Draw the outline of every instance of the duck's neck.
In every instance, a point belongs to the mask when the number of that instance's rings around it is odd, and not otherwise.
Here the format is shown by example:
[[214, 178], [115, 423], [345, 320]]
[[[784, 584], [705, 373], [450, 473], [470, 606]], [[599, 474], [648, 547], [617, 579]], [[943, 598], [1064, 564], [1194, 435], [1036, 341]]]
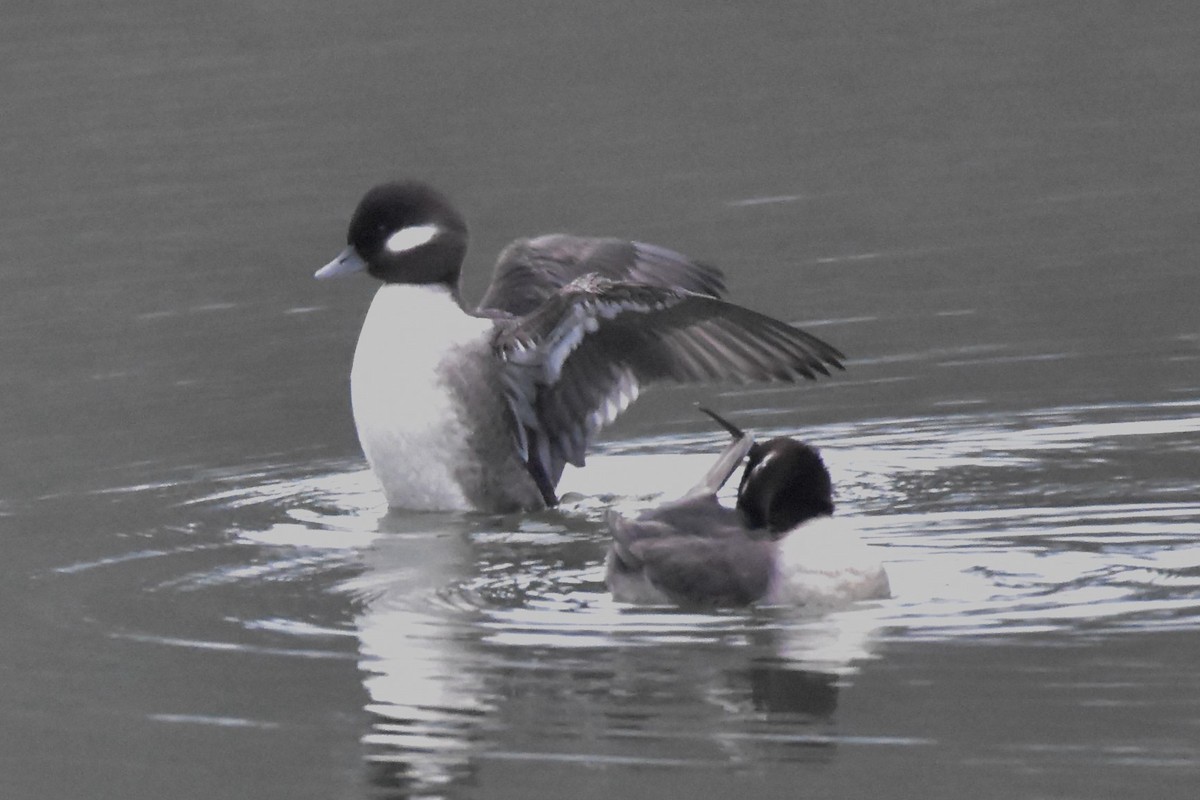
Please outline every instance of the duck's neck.
[[443, 282], [413, 283], [395, 282], [385, 282], [377, 293], [377, 297], [384, 295], [385, 291], [388, 297], [406, 297], [421, 298], [418, 303], [423, 301], [440, 308], [444, 305], [441, 300], [448, 299], [461, 310], [465, 310], [462, 302], [459, 284], [455, 282]]
[[385, 283], [377, 292], [368, 313], [368, 318], [377, 318], [370, 321], [407, 329], [417, 328], [436, 331], [448, 322], [465, 314], [454, 287], [443, 283], [414, 284], [404, 283]]

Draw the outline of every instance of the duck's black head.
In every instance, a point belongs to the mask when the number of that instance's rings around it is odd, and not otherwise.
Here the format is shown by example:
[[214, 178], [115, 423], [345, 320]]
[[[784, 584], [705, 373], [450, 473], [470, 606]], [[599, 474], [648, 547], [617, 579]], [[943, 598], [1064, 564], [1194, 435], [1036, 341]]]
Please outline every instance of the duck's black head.
[[767, 530], [776, 538], [803, 522], [822, 515], [831, 515], [834, 509], [832, 480], [819, 452], [811, 446], [787, 437], [780, 437], [753, 444], [738, 491], [737, 507], [750, 528]]
[[412, 180], [378, 185], [367, 192], [354, 212], [348, 228], [347, 247], [336, 259], [317, 273], [318, 278], [333, 277], [362, 270], [387, 283], [428, 284], [445, 284], [456, 290], [467, 243], [467, 227], [462, 217], [445, 197], [427, 185]]

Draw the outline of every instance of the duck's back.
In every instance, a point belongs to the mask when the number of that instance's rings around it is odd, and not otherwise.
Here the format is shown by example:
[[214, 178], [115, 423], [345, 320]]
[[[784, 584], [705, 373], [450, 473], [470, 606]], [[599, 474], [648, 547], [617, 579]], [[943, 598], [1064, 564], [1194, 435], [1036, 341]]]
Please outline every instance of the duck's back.
[[713, 494], [684, 498], [645, 512], [632, 522], [614, 517], [609, 520], [615, 541], [608, 558], [608, 583], [616, 600], [642, 604], [675, 604], [687, 607], [740, 606], [755, 602], [767, 591], [772, 573], [772, 542], [749, 539], [737, 511], [721, 506]]

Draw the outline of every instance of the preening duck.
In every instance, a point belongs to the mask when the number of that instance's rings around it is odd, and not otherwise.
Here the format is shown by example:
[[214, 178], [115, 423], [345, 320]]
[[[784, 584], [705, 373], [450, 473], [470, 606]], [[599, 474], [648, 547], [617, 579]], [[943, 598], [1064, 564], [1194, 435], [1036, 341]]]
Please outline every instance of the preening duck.
[[[632, 603], [688, 607], [725, 607], [758, 604], [804, 606], [825, 609], [857, 600], [885, 598], [890, 591], [887, 575], [872, 549], [860, 540], [852, 527], [834, 518], [832, 479], [817, 449], [791, 437], [778, 437], [760, 443], [708, 410], [735, 437], [700, 483], [683, 497], [647, 511], [632, 521], [610, 512], [609, 525], [613, 539], [607, 558], [607, 582], [616, 600]], [[747, 460], [734, 509], [723, 505], [716, 495], [745, 456]]]

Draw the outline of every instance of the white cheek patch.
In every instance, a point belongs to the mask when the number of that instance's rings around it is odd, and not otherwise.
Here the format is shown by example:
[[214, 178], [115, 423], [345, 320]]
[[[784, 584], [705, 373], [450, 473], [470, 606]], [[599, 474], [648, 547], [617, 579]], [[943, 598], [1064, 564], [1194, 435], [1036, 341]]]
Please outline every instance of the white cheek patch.
[[755, 466], [755, 471], [763, 470], [778, 454], [779, 451], [773, 449]]
[[396, 254], [414, 249], [428, 243], [442, 231], [439, 226], [431, 224], [404, 227], [391, 235], [385, 242], [385, 247], [388, 252]]

